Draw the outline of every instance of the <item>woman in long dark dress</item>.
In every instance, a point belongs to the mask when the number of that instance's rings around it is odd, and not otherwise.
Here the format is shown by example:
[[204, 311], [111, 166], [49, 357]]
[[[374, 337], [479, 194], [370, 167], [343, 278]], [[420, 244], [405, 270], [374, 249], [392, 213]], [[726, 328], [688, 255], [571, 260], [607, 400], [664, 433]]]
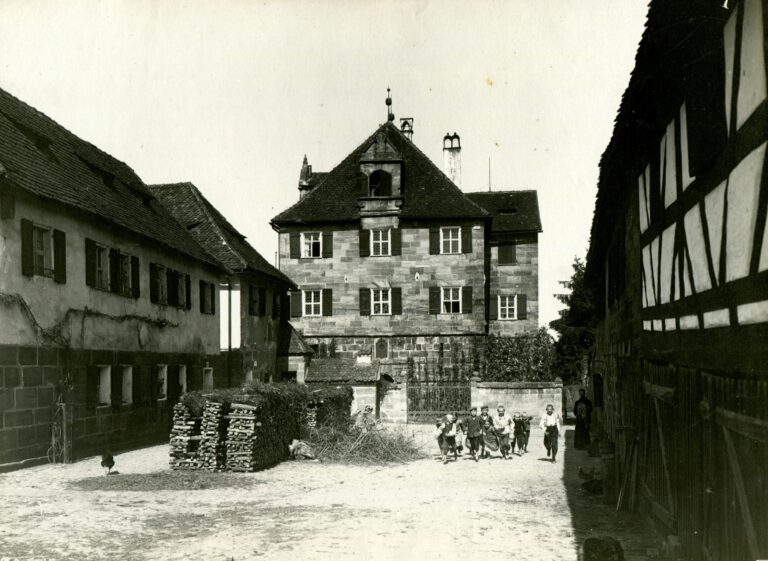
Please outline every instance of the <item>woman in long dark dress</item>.
[[576, 449], [583, 449], [588, 447], [590, 443], [590, 434], [591, 416], [593, 407], [591, 401], [586, 397], [586, 393], [584, 389], [579, 389], [580, 398], [574, 403], [574, 414], [576, 418], [574, 445]]

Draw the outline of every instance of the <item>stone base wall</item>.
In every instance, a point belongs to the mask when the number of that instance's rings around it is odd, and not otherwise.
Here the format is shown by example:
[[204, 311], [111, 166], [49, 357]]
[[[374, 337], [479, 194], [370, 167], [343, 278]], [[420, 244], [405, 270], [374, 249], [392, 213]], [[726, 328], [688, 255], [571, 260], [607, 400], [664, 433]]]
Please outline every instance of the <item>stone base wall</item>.
[[353, 392], [353, 398], [351, 406], [351, 414], [353, 415], [359, 411], [363, 411], [366, 405], [369, 405], [376, 410], [377, 393], [377, 387], [374, 383], [369, 385], [358, 385], [352, 386]]
[[[181, 365], [186, 365], [188, 390], [203, 389], [204, 368], [212, 367], [214, 387], [227, 386], [220, 356], [175, 353], [129, 352], [96, 349], [90, 350], [74, 350], [0, 344], [0, 466], [46, 457], [51, 443], [53, 421], [58, 409], [56, 405], [65, 379], [71, 380], [71, 389], [61, 396], [67, 405], [67, 428], [70, 444], [70, 459], [76, 459], [109, 451], [114, 452], [166, 441], [170, 430], [173, 404], [172, 392], [164, 399], [152, 398], [153, 374], [161, 363], [174, 371]], [[88, 400], [88, 378], [96, 365], [111, 365], [114, 371], [125, 366], [132, 366], [133, 403], [96, 405]]]
[[379, 417], [382, 422], [395, 423], [407, 423], [407, 394], [406, 383], [401, 384], [392, 384], [388, 385], [386, 390], [381, 397], [379, 413]]
[[534, 422], [538, 422], [539, 417], [545, 410], [547, 404], [553, 404], [556, 412], [563, 414], [563, 386], [561, 382], [473, 382], [471, 390], [471, 404], [479, 408], [483, 405], [488, 405], [492, 414], [499, 404], [503, 404], [508, 414], [525, 411], [534, 418]]

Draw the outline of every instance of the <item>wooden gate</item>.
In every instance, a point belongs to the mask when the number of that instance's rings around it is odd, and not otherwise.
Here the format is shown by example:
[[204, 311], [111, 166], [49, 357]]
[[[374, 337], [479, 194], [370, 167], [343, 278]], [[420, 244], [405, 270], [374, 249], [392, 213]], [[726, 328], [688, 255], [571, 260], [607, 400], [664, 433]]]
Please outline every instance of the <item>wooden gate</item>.
[[449, 412], [462, 416], [468, 413], [471, 401], [471, 387], [469, 382], [409, 382], [407, 386], [408, 401], [407, 406], [408, 422], [432, 422]]

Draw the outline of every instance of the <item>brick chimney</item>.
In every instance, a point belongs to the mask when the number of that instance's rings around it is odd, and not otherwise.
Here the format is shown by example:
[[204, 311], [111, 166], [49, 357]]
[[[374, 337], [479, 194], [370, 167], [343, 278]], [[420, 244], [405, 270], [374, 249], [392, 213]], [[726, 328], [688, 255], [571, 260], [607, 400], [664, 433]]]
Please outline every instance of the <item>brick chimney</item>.
[[443, 151], [444, 173], [461, 189], [461, 150], [460, 137], [455, 131], [452, 135], [447, 132], [443, 139]]

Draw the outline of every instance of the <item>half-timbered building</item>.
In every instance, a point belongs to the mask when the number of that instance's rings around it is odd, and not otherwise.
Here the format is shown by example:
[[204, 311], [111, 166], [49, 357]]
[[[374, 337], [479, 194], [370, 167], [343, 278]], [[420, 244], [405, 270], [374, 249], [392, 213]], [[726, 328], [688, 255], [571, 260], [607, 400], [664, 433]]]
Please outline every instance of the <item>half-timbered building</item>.
[[593, 382], [594, 401], [610, 439], [615, 443], [621, 505], [646, 509], [666, 537], [677, 558], [704, 560], [748, 560], [768, 557], [768, 478], [768, 233], [765, 216], [768, 205], [768, 168], [765, 163], [768, 134], [768, 105], [766, 101], [766, 21], [768, 5], [764, 0], [667, 2], [651, 1], [646, 28], [610, 143], [602, 157], [597, 202], [586, 271], [596, 290], [599, 321]]

